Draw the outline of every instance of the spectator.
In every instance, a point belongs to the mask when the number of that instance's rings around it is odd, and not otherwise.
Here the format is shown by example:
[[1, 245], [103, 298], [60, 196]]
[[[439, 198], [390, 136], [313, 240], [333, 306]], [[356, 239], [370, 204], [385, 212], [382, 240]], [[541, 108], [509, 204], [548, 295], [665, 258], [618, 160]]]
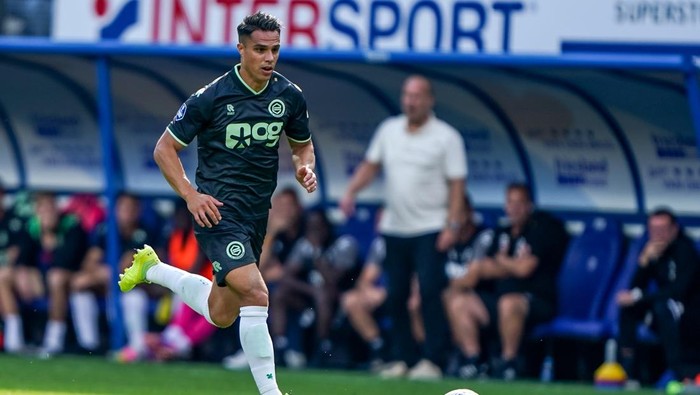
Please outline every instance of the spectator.
[[[343, 293], [341, 297], [341, 306], [348, 318], [351, 326], [368, 346], [370, 351], [370, 370], [378, 372], [383, 366], [386, 358], [387, 343], [383, 336], [378, 320], [384, 313], [382, 308], [386, 300], [387, 292], [382, 268], [385, 256], [385, 244], [382, 235], [377, 235], [372, 242], [362, 270], [353, 288]], [[407, 304], [413, 336], [417, 343], [423, 343], [425, 339], [424, 327], [420, 310], [420, 296], [417, 281], [414, 277], [412, 284], [412, 291]], [[377, 219], [381, 218], [381, 213], [377, 213]]]
[[[638, 383], [634, 364], [637, 326], [650, 314], [654, 326], [659, 335], [665, 355], [667, 367], [680, 378], [681, 362], [680, 322], [691, 298], [697, 298], [700, 293], [698, 278], [698, 254], [693, 243], [681, 229], [674, 214], [669, 209], [658, 209], [650, 214], [647, 222], [648, 240], [638, 258], [638, 266], [628, 289], [620, 291], [615, 297], [620, 308], [618, 343], [620, 347], [621, 363], [629, 378], [629, 385], [634, 386]], [[652, 282], [657, 286], [653, 288], [648, 287]]]
[[465, 277], [459, 280], [463, 287], [476, 288], [481, 281], [496, 280], [495, 290], [497, 299], [496, 308], [501, 347], [501, 357], [495, 368], [495, 375], [506, 380], [513, 380], [517, 374], [517, 358], [522, 338], [527, 329], [539, 323], [551, 320], [556, 312], [556, 278], [568, 244], [568, 235], [561, 221], [542, 211], [535, 211], [529, 186], [519, 183], [514, 183], [507, 186], [505, 210], [510, 225], [498, 228], [485, 258], [471, 263]]
[[487, 280], [481, 281], [474, 287], [465, 286], [464, 281], [469, 280], [467, 275], [471, 263], [483, 259], [494, 237], [494, 231], [478, 225], [474, 223], [472, 206], [470, 200], [466, 198], [456, 245], [448, 251], [445, 268], [450, 284], [443, 295], [445, 307], [451, 329], [453, 340], [459, 351], [458, 357], [456, 361], [456, 373], [459, 377], [467, 379], [475, 378], [479, 374], [485, 374], [488, 359], [483, 357], [481, 347], [481, 329], [495, 327], [491, 317], [496, 317], [496, 305], [495, 284], [493, 280]]
[[466, 155], [463, 141], [458, 131], [433, 115], [432, 111], [435, 100], [431, 84], [425, 77], [413, 75], [404, 81], [401, 97], [402, 114], [385, 120], [378, 128], [370, 143], [366, 156], [353, 175], [346, 192], [339, 205], [347, 217], [354, 212], [355, 196], [375, 178], [380, 170], [384, 171], [386, 194], [385, 211], [379, 227], [386, 243], [386, 256], [384, 268], [388, 282], [387, 308], [392, 321], [392, 363], [382, 374], [402, 377], [416, 361], [414, 340], [411, 334], [406, 302], [410, 294], [412, 277], [416, 272], [419, 282], [426, 336], [421, 359], [408, 373], [410, 378], [419, 379], [441, 377], [449, 340], [447, 323], [440, 296], [448, 281], [441, 264], [448, 248], [454, 244], [459, 223], [458, 218], [464, 198], [466, 171]]
[[[106, 262], [107, 234], [106, 224], [102, 223], [97, 227], [95, 241], [88, 251], [80, 269], [71, 280], [71, 306], [74, 312], [73, 318], [79, 345], [88, 350], [96, 350], [100, 344], [98, 320], [99, 316], [97, 297], [106, 295], [109, 283], [112, 279], [110, 265]], [[118, 264], [122, 269], [130, 264], [134, 249], [152, 241], [153, 233], [141, 223], [141, 202], [137, 196], [127, 193], [120, 193], [116, 201], [116, 219], [119, 236], [120, 255]], [[146, 349], [144, 339], [147, 328], [149, 292], [145, 286], [132, 293], [122, 296], [122, 308], [129, 346], [117, 352], [116, 358], [121, 361], [131, 361], [144, 356]]]
[[318, 340], [313, 361], [315, 365], [324, 365], [331, 355], [333, 348], [330, 337], [331, 323], [340, 292], [348, 288], [358, 261], [358, 244], [352, 236], [346, 235], [335, 238], [332, 227], [322, 208], [310, 212], [306, 217], [305, 234], [294, 246], [284, 266], [285, 273], [272, 297], [270, 306], [272, 319], [271, 331], [277, 354], [289, 359], [287, 351], [301, 351], [299, 345], [291, 348], [286, 336], [288, 323], [287, 316], [289, 310], [302, 311], [310, 306], [314, 309], [316, 316], [316, 336]]
[[20, 237], [20, 252], [17, 264], [23, 265], [26, 278], [18, 283], [21, 295], [34, 298], [43, 297], [44, 281], [48, 295], [48, 319], [39, 356], [45, 358], [64, 351], [66, 328], [66, 319], [68, 307], [68, 296], [71, 278], [79, 268], [88, 246], [87, 236], [76, 217], [68, 214], [61, 214], [54, 194], [49, 192], [39, 192], [34, 195], [34, 202], [36, 215], [30, 219]]
[[16, 353], [22, 351], [24, 347], [24, 339], [22, 323], [14, 288], [15, 274], [15, 264], [19, 252], [18, 241], [18, 235], [22, 227], [22, 222], [10, 209], [5, 206], [5, 188], [0, 182], [0, 311], [4, 325], [4, 351], [11, 353]]

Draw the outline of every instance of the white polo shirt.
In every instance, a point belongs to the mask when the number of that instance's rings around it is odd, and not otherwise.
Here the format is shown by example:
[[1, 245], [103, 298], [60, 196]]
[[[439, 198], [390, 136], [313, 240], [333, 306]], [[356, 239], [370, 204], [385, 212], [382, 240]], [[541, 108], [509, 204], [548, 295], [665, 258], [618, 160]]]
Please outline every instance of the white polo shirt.
[[426, 123], [417, 131], [409, 134], [407, 119], [403, 114], [387, 119], [379, 125], [370, 143], [365, 157], [368, 162], [380, 164], [384, 172], [385, 208], [379, 227], [382, 233], [394, 236], [411, 237], [441, 230], [446, 225], [449, 203], [449, 180], [466, 179], [467, 171], [466, 154], [463, 139], [456, 129], [432, 115]]

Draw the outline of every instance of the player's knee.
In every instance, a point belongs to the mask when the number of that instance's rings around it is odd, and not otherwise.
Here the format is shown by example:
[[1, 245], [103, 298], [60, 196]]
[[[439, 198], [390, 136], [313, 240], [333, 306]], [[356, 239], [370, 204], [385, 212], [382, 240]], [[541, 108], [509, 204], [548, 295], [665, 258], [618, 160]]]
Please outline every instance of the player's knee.
[[264, 287], [252, 287], [240, 293], [240, 297], [241, 305], [246, 306], [268, 306], [269, 296], [267, 288], [263, 286]]
[[229, 308], [225, 308], [222, 306], [218, 308], [210, 308], [210, 316], [212, 323], [216, 326], [220, 328], [226, 328], [231, 326], [234, 322], [237, 317], [238, 313]]

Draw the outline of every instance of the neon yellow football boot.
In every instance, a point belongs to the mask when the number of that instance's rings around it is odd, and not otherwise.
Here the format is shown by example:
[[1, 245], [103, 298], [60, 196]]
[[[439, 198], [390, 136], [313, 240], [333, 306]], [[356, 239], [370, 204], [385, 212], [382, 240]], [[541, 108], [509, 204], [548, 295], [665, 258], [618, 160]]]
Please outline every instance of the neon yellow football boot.
[[118, 284], [122, 292], [127, 292], [134, 288], [137, 285], [143, 283], [150, 283], [146, 278], [146, 271], [160, 262], [158, 256], [150, 245], [144, 245], [144, 248], [136, 250], [131, 266], [125, 269], [124, 273], [119, 275], [120, 279]]

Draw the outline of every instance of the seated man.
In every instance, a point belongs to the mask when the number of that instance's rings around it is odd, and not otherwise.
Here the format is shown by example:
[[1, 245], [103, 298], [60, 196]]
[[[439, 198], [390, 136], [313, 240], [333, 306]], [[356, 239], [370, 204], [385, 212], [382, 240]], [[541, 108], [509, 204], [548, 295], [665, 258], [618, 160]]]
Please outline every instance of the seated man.
[[68, 214], [61, 214], [54, 194], [49, 192], [39, 192], [34, 195], [35, 216], [29, 220], [20, 236], [20, 249], [18, 264], [22, 266], [22, 280], [17, 282], [20, 295], [43, 297], [35, 291], [47, 288], [48, 298], [48, 319], [44, 333], [44, 337], [39, 356], [46, 357], [63, 352], [65, 343], [66, 323], [68, 308], [68, 296], [71, 278], [79, 268], [87, 249], [88, 242], [86, 234], [77, 218]]
[[482, 356], [480, 336], [481, 330], [487, 327], [496, 327], [490, 318], [496, 316], [495, 305], [496, 307], [495, 284], [493, 280], [480, 281], [474, 288], [462, 284], [466, 279], [470, 264], [484, 258], [489, 247], [494, 237], [494, 231], [474, 223], [472, 206], [469, 198], [465, 199], [457, 243], [447, 252], [447, 261], [445, 265], [446, 274], [450, 281], [448, 288], [443, 292], [443, 299], [454, 342], [460, 353], [457, 359], [457, 375], [462, 378], [469, 379], [476, 377], [480, 373], [485, 373], [487, 360]]
[[[637, 327], [650, 313], [664, 350], [667, 365], [677, 376], [680, 372], [681, 361], [680, 320], [687, 308], [689, 301], [700, 293], [699, 271], [698, 270], [699, 258], [693, 243], [681, 229], [674, 214], [666, 209], [659, 209], [650, 214], [647, 221], [648, 239], [638, 259], [638, 266], [628, 289], [619, 292], [615, 297], [620, 308], [618, 344], [620, 348], [621, 363], [632, 383], [636, 383], [636, 373], [634, 369], [636, 334]], [[656, 285], [653, 290], [648, 287], [653, 281]]]
[[480, 281], [495, 280], [496, 305], [494, 309], [497, 313], [498, 328], [501, 344], [501, 359], [495, 368], [495, 376], [512, 381], [516, 376], [516, 361], [523, 336], [527, 328], [552, 319], [556, 312], [556, 280], [568, 243], [569, 237], [561, 221], [542, 211], [535, 211], [529, 187], [521, 183], [514, 183], [507, 186], [505, 212], [510, 222], [508, 226], [498, 228], [489, 247], [486, 258], [470, 263], [465, 279], [459, 280], [464, 287], [476, 287]]
[[[309, 307], [314, 309], [316, 317], [316, 336], [318, 341], [314, 357], [314, 363], [322, 365], [331, 354], [332, 348], [330, 337], [331, 324], [340, 292], [348, 288], [358, 261], [358, 246], [356, 240], [348, 234], [335, 238], [332, 227], [322, 209], [312, 211], [307, 215], [304, 235], [295, 245], [284, 266], [285, 273], [271, 298], [270, 306], [272, 321], [271, 330], [277, 354], [283, 356], [290, 347], [286, 337], [287, 329], [287, 314], [290, 309], [300, 312]], [[302, 351], [298, 345], [296, 351]]]
[[22, 322], [19, 313], [19, 308], [15, 294], [15, 263], [19, 252], [18, 241], [18, 235], [23, 225], [22, 220], [15, 215], [10, 208], [6, 208], [3, 204], [5, 193], [2, 183], [0, 183], [0, 313], [2, 317], [4, 332], [4, 350], [9, 353], [18, 353], [24, 349], [24, 340]]
[[[71, 281], [71, 306], [74, 312], [73, 319], [79, 344], [85, 349], [94, 350], [99, 347], [98, 312], [97, 295], [105, 295], [112, 277], [110, 268], [106, 261], [107, 232], [106, 223], [97, 227], [95, 241], [88, 251], [80, 269]], [[141, 203], [137, 196], [122, 192], [117, 198], [115, 212], [121, 250], [119, 260], [120, 267], [127, 267], [131, 262], [134, 249], [148, 243], [153, 243], [153, 233], [141, 223]], [[122, 296], [122, 307], [129, 347], [116, 354], [118, 360], [136, 359], [144, 355], [146, 350], [144, 339], [147, 329], [148, 294], [144, 289], [149, 286], [143, 285], [142, 289]]]

